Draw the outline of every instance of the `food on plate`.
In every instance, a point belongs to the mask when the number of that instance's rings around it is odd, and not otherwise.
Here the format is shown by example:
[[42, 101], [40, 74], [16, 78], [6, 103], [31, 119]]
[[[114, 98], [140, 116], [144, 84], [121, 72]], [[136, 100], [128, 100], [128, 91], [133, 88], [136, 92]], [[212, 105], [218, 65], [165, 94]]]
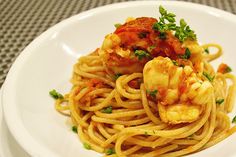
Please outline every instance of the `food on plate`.
[[[137, 156], [145, 156], [149, 157], [156, 156], [181, 156], [197, 152], [212, 146], [236, 132], [236, 126], [231, 126], [231, 121], [227, 114], [232, 111], [234, 102], [236, 86], [236, 80], [234, 75], [230, 73], [232, 70], [229, 65], [222, 63], [216, 72], [210, 62], [222, 55], [222, 48], [216, 44], [210, 44], [200, 45], [197, 40], [197, 35], [183, 19], [176, 23], [175, 14], [169, 12], [161, 6], [159, 8], [160, 16], [158, 19], [151, 17], [128, 18], [124, 24], [117, 24], [114, 32], [106, 35], [102, 45], [91, 53], [78, 59], [78, 61], [74, 66], [71, 82], [73, 86], [70, 92], [63, 96], [53, 89], [50, 93], [56, 100], [55, 106], [57, 111], [69, 117], [73, 123], [72, 130], [78, 134], [86, 149], [91, 149], [110, 157]], [[212, 47], [218, 50], [214, 54], [211, 50]], [[236, 123], [236, 117], [232, 119], [232, 123]]]

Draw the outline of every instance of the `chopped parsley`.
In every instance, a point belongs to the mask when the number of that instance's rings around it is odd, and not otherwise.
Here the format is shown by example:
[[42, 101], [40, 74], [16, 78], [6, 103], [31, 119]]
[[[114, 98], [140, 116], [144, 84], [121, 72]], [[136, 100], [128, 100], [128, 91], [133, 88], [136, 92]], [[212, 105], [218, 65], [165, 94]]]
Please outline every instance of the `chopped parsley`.
[[185, 59], [189, 59], [191, 57], [191, 53], [189, 49], [187, 48], [186, 47], [185, 54], [180, 56], [180, 58]]
[[180, 67], [184, 68], [185, 66], [186, 65], [183, 64], [179, 65]]
[[172, 60], [172, 63], [176, 66], [178, 66], [178, 62], [176, 60]]
[[147, 92], [150, 96], [155, 98], [157, 93], [159, 92], [156, 90], [152, 90], [154, 91], [147, 90]]
[[147, 37], [148, 32], [140, 32], [138, 35], [139, 38], [142, 39]]
[[121, 76], [123, 75], [120, 73], [118, 73], [114, 75], [114, 80], [116, 80]]
[[236, 116], [232, 119], [232, 123], [236, 123]]
[[203, 75], [211, 82], [213, 82], [215, 76], [211, 77], [213, 76], [209, 76], [211, 75], [205, 72], [203, 72]]
[[105, 150], [106, 155], [110, 155], [115, 154], [115, 150], [112, 148], [108, 148], [110, 149]]
[[101, 112], [110, 114], [111, 112], [112, 114], [112, 106], [109, 106], [101, 110]]
[[160, 39], [165, 40], [166, 38], [166, 32], [160, 32], [159, 37]]
[[55, 99], [63, 99], [63, 95], [59, 93], [54, 89], [49, 92], [49, 93], [51, 96], [52, 97]]
[[117, 28], [118, 28], [123, 24], [117, 23], [113, 25]]
[[186, 40], [187, 39], [196, 40], [196, 35], [193, 30], [190, 29], [190, 28], [184, 20], [185, 19], [181, 19], [179, 23], [180, 25], [181, 26], [177, 26], [175, 22], [177, 21], [175, 19], [176, 15], [172, 13], [168, 13], [166, 9], [164, 9], [160, 4], [159, 9], [159, 11], [161, 15], [161, 17], [159, 17], [159, 21], [157, 22], [153, 25], [153, 29], [159, 31], [161, 35], [161, 39], [163, 39], [163, 33], [165, 33], [167, 31], [175, 31], [175, 33], [174, 35], [182, 42]]
[[85, 149], [86, 149], [90, 150], [91, 148], [91, 147], [88, 143], [84, 143], [83, 145]]
[[227, 64], [221, 63], [218, 68], [217, 71], [218, 72], [223, 74], [232, 72], [232, 70]]
[[144, 133], [146, 136], [149, 135], [147, 131], [144, 132]]
[[75, 133], [79, 132], [77, 130], [77, 126], [72, 126], [72, 131]]
[[150, 52], [157, 47], [154, 45], [150, 46], [146, 49]]
[[150, 54], [143, 50], [135, 50], [134, 55], [135, 53], [136, 58], [137, 56], [139, 60], [142, 60], [144, 58], [151, 57]]
[[155, 131], [156, 130], [153, 130], [153, 134], [156, 134]]
[[216, 99], [216, 104], [220, 105], [221, 104], [224, 102], [224, 99], [218, 99], [217, 101]]
[[204, 50], [205, 53], [209, 54], [209, 50], [210, 49], [206, 48]]
[[233, 72], [232, 71], [232, 70], [228, 65], [225, 69], [225, 73]]
[[159, 11], [161, 15], [161, 17], [159, 17], [159, 21], [154, 24], [153, 27], [154, 30], [158, 30], [161, 33], [163, 33], [169, 30], [174, 30], [176, 27], [175, 21], [175, 17], [176, 15], [172, 13], [167, 13], [167, 9], [166, 11], [161, 5], [159, 7]]
[[193, 30], [190, 29], [190, 25], [189, 27], [186, 22], [185, 23], [184, 19], [181, 19], [180, 22], [180, 26], [178, 26], [176, 27], [175, 36], [182, 42], [186, 40], [186, 39], [195, 40], [196, 40], [196, 35]]

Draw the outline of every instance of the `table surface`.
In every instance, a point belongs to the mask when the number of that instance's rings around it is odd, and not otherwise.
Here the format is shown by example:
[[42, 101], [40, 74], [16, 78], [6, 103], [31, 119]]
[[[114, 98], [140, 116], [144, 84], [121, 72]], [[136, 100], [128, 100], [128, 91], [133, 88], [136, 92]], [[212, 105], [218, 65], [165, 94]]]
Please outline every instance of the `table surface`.
[[[3, 83], [8, 72], [12, 64], [16, 58], [20, 53], [32, 40], [50, 27], [54, 25], [62, 20], [79, 13], [96, 7], [105, 5], [113, 3], [123, 2], [128, 0], [4, 0], [0, 1], [0, 88]], [[236, 0], [185, 0], [185, 1], [207, 5], [214, 7], [236, 14]]]

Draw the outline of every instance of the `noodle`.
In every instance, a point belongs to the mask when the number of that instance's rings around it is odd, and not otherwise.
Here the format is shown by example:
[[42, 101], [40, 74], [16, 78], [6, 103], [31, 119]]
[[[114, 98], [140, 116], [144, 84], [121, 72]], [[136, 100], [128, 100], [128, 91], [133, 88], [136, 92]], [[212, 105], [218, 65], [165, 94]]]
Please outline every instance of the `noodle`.
[[[128, 87], [127, 83], [132, 80], [138, 78], [142, 78], [142, 73], [136, 73], [129, 75], [124, 75], [120, 77], [114, 83], [116, 88], [102, 88], [91, 90], [85, 87], [79, 91], [76, 83], [69, 96], [65, 96], [65, 100], [56, 100], [56, 108], [60, 113], [64, 113], [65, 110], [69, 110], [73, 119], [75, 120], [74, 124], [78, 127], [78, 134], [82, 142], [90, 144], [93, 150], [103, 153], [106, 149], [115, 147], [116, 155], [110, 155], [113, 156], [128, 156], [132, 154], [135, 156], [148, 156], [148, 157], [161, 155], [164, 156], [180, 156], [201, 150], [209, 147], [223, 140], [236, 131], [235, 127], [230, 128], [230, 122], [226, 113], [231, 111], [233, 106], [235, 89], [235, 77], [230, 74], [217, 74], [215, 81], [215, 89], [223, 95], [226, 99], [223, 108], [215, 103], [213, 98], [211, 103], [208, 104], [204, 115], [197, 121], [187, 125], [180, 125], [175, 127], [169, 126], [161, 121], [159, 117], [152, 111], [146, 94], [146, 90], [143, 84], [141, 86], [139, 90]], [[87, 96], [99, 95], [101, 94], [108, 94], [98, 103], [94, 104], [91, 101], [89, 106], [78, 103], [80, 100]], [[103, 108], [108, 106], [114, 102], [114, 108], [111, 114], [100, 112]], [[90, 78], [90, 74], [78, 73], [80, 66], [75, 66], [78, 68], [76, 74], [83, 79]], [[228, 79], [232, 81], [232, 85], [228, 88], [226, 81]], [[114, 129], [114, 125], [120, 125], [120, 130]], [[100, 62], [95, 62], [94, 68], [102, 66], [101, 64], [95, 65]], [[69, 107], [65, 106], [64, 102], [68, 102]], [[229, 89], [227, 90], [229, 91], [221, 90], [222, 88]], [[97, 76], [92, 77], [95, 79], [100, 78]], [[85, 70], [89, 66], [84, 66]], [[86, 63], [81, 63], [79, 64], [83, 65]], [[217, 88], [218, 84], [221, 88]], [[100, 79], [103, 81], [106, 79]]]
[[[200, 49], [216, 48], [217, 52], [213, 54], [206, 54], [200, 55], [201, 61], [198, 65], [199, 72], [195, 75], [200, 79], [201, 83], [197, 83], [192, 86], [190, 90], [194, 90], [199, 89], [198, 93], [186, 95], [192, 98], [192, 102], [197, 104], [206, 103], [199, 112], [200, 112], [199, 118], [193, 121], [185, 122], [165, 122], [163, 115], [157, 114], [163, 111], [168, 112], [168, 108], [161, 103], [162, 97], [156, 101], [153, 96], [157, 91], [149, 91], [148, 85], [145, 82], [145, 69], [143, 73], [138, 71], [121, 75], [115, 80], [111, 74], [111, 70], [104, 62], [104, 56], [99, 54], [100, 49], [96, 50], [88, 56], [81, 57], [75, 65], [71, 82], [74, 85], [70, 92], [61, 99], [56, 100], [55, 109], [64, 115], [71, 117], [73, 124], [77, 126], [78, 134], [82, 142], [87, 144], [94, 150], [100, 153], [106, 153], [107, 150], [114, 149], [116, 154], [108, 153], [106, 157], [123, 157], [127, 156], [136, 157], [142, 156], [149, 157], [159, 156], [166, 157], [174, 157], [189, 154], [203, 150], [216, 144], [236, 132], [236, 126], [230, 127], [230, 120], [226, 113], [232, 112], [235, 97], [236, 85], [236, 78], [233, 74], [215, 72], [209, 62], [216, 59], [222, 55], [222, 48], [217, 44], [204, 44]], [[207, 91], [199, 88], [202, 85], [209, 85], [208, 81], [213, 88]], [[190, 50], [193, 54], [192, 62], [196, 62], [194, 59], [199, 57], [194, 48]], [[208, 95], [207, 99], [195, 94]], [[134, 85], [140, 80], [138, 88]], [[170, 98], [167, 103], [173, 104]], [[188, 66], [184, 66], [187, 67], [182, 69], [187, 71]], [[184, 96], [179, 99], [186, 100]], [[213, 78], [205, 74], [215, 76]], [[176, 96], [173, 93], [170, 97]], [[192, 66], [196, 69], [196, 64]]]

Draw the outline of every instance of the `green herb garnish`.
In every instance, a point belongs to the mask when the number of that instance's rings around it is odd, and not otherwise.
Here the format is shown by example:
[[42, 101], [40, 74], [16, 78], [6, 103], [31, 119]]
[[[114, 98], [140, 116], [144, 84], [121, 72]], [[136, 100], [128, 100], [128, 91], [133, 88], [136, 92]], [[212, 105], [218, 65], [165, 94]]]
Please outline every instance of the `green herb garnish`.
[[59, 93], [54, 89], [50, 91], [49, 94], [55, 99], [63, 99], [63, 95]]
[[178, 62], [176, 60], [172, 60], [172, 63], [176, 66], [178, 66]]
[[144, 132], [144, 133], [146, 136], [149, 135], [147, 131]]
[[159, 17], [159, 21], [154, 24], [153, 27], [154, 30], [158, 30], [161, 33], [163, 33], [169, 30], [175, 30], [176, 26], [175, 21], [175, 17], [176, 15], [172, 13], [168, 13], [167, 10], [166, 10], [161, 6], [159, 6], [159, 11], [161, 15], [161, 17]]
[[[175, 36], [182, 42], [186, 40], [187, 39], [196, 40], [196, 35], [193, 30], [190, 29], [190, 28], [184, 20], [185, 19], [181, 19], [179, 23], [180, 25], [181, 26], [177, 26], [175, 22], [177, 21], [175, 19], [176, 15], [172, 13], [168, 13], [162, 6], [159, 6], [159, 11], [161, 15], [161, 17], [159, 17], [159, 21], [157, 22], [153, 25], [153, 29], [159, 31], [160, 33], [160, 34], [165, 32], [168, 31], [175, 31]], [[160, 37], [163, 39], [163, 33]]]
[[189, 49], [187, 48], [186, 47], [185, 54], [180, 56], [180, 58], [185, 59], [189, 59], [191, 57], [191, 53]]
[[115, 150], [112, 148], [110, 148], [105, 151], [106, 155], [110, 155], [115, 154]]
[[232, 72], [232, 70], [228, 65], [225, 70], [225, 74], [226, 73]]
[[183, 64], [179, 65], [180, 67], [184, 68], [185, 66], [186, 65]]
[[211, 75], [205, 72], [203, 72], [203, 74], [211, 83], [213, 81], [215, 76], [211, 77], [213, 76], [209, 76]]
[[236, 123], [236, 116], [232, 119], [232, 123]]
[[121, 76], [123, 75], [120, 73], [118, 73], [114, 75], [114, 80], [116, 80]]
[[117, 28], [118, 28], [123, 24], [117, 23], [113, 25]]
[[220, 105], [221, 104], [224, 102], [224, 99], [218, 99], [217, 101], [216, 99], [216, 104]]
[[147, 90], [147, 92], [150, 96], [155, 98], [158, 91], [156, 90], [152, 90], [154, 91]]
[[195, 40], [196, 40], [196, 35], [193, 30], [190, 29], [190, 25], [189, 27], [186, 22], [185, 23], [184, 19], [181, 19], [180, 22], [180, 26], [178, 26], [176, 27], [175, 36], [182, 42], [186, 40], [186, 39]]
[[157, 47], [154, 45], [150, 46], [146, 49], [150, 52]]
[[90, 150], [91, 148], [91, 147], [88, 143], [84, 143], [83, 145], [85, 149], [86, 149]]
[[205, 53], [209, 54], [209, 50], [210, 49], [206, 48], [204, 50]]
[[77, 126], [72, 126], [72, 131], [75, 133], [79, 132], [77, 130]]
[[160, 32], [159, 37], [160, 39], [165, 40], [166, 38], [166, 32]]
[[139, 38], [142, 39], [147, 37], [148, 32], [140, 32], [138, 35]]
[[140, 61], [141, 60], [146, 57], [151, 57], [150, 54], [143, 50], [135, 50], [134, 55], [135, 53], [135, 57], [136, 55]]
[[111, 112], [112, 114], [112, 106], [109, 106], [101, 110], [101, 112], [110, 114]]

